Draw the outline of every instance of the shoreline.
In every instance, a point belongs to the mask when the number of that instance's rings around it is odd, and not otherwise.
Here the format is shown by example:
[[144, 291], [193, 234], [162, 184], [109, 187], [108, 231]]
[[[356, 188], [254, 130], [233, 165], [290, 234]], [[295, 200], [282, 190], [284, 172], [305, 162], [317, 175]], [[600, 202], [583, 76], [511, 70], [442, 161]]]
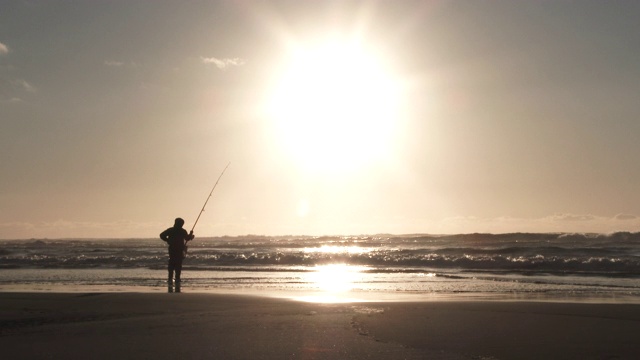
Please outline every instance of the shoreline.
[[632, 359], [640, 356], [640, 344], [636, 341], [640, 324], [640, 304], [605, 304], [511, 301], [454, 301], [335, 303], [316, 303], [250, 295], [190, 293], [177, 294], [122, 292], [34, 293], [0, 292], [0, 342], [5, 354], [25, 359], [90, 357], [100, 359], [117, 357], [134, 358], [172, 358], [180, 356], [193, 359], [223, 358], [234, 359], [486, 359], [603, 359], [607, 358]]
[[[354, 291], [334, 292], [319, 290], [295, 290], [235, 289], [222, 288], [212, 289], [198, 289], [183, 288], [182, 295], [187, 294], [233, 296], [246, 296], [260, 298], [288, 300], [321, 304], [380, 303], [464, 302], [514, 302], [584, 304], [614, 304], [640, 305], [640, 297], [632, 295], [600, 295], [586, 294], [503, 293], [479, 292], [461, 293], [399, 293], [379, 291]], [[162, 287], [106, 285], [86, 285], [68, 286], [47, 284], [42, 286], [24, 285], [6, 285], [0, 288], [0, 294], [146, 294], [166, 294], [166, 288]]]

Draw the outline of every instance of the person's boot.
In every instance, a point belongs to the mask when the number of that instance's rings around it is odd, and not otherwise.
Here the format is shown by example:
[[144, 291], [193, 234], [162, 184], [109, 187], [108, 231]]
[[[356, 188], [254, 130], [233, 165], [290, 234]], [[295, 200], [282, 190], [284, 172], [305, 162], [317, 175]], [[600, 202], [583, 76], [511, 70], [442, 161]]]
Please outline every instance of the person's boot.
[[181, 281], [180, 279], [176, 279], [175, 284], [175, 291], [176, 293], [180, 293], [181, 291]]
[[172, 293], [174, 292], [173, 281], [172, 279], [168, 279], [168, 293]]

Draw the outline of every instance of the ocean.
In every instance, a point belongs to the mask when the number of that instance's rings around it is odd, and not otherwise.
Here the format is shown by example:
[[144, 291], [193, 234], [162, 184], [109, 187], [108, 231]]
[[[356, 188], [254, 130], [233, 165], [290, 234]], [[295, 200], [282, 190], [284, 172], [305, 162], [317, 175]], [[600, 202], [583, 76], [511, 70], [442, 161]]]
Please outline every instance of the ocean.
[[[183, 266], [183, 290], [187, 292], [217, 292], [244, 293], [324, 301], [393, 300], [488, 299], [619, 302], [640, 303], [640, 233], [621, 232], [610, 234], [528, 233], [494, 234], [428, 235], [424, 234], [356, 236], [246, 236], [197, 238], [189, 244], [189, 250]], [[167, 245], [159, 239], [32, 239], [28, 240], [0, 240], [0, 291], [127, 291], [166, 292]]]

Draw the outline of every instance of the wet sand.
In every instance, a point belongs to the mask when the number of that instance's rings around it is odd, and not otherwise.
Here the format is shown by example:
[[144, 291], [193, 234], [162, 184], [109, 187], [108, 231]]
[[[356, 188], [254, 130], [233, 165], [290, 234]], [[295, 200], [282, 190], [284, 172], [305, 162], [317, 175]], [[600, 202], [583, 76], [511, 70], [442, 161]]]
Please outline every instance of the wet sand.
[[55, 358], [130, 359], [152, 358], [217, 359], [636, 359], [640, 357], [640, 305], [532, 302], [474, 301], [393, 302], [373, 303], [321, 304], [252, 296], [208, 294], [108, 293], [0, 293], [0, 346], [4, 358], [37, 359]]

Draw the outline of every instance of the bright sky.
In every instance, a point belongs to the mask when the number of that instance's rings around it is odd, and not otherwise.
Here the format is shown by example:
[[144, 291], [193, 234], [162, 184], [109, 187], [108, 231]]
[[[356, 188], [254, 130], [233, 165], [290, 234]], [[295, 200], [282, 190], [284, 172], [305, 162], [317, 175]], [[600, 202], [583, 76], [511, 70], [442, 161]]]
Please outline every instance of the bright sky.
[[164, 1], [24, 1], [0, 1], [0, 238], [155, 237], [179, 215], [190, 229], [221, 170], [230, 162], [194, 232], [201, 236], [238, 235], [513, 232], [597, 232], [640, 231], [640, 1]]

